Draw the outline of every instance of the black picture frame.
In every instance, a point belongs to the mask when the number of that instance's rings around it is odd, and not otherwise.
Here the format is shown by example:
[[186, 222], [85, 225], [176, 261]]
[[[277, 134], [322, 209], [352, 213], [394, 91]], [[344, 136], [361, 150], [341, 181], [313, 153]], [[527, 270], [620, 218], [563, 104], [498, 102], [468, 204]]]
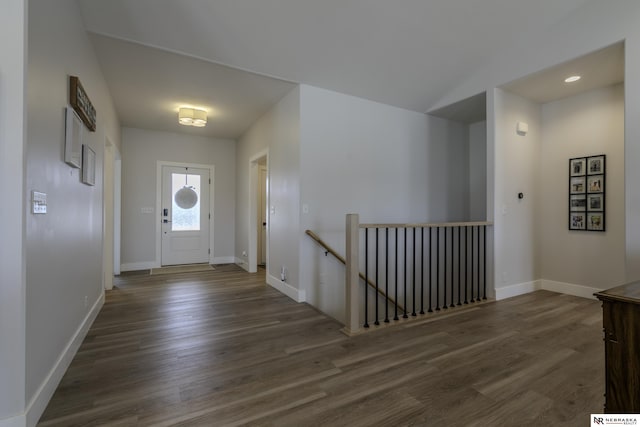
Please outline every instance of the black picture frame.
[[580, 195], [585, 193], [586, 185], [586, 177], [582, 176], [583, 177], [571, 177], [570, 182], [570, 194], [575, 195]]
[[602, 154], [594, 156], [588, 156], [569, 159], [569, 173], [568, 210], [569, 216], [568, 229], [576, 231], [591, 231], [602, 232], [606, 231], [606, 197], [606, 155]]
[[603, 174], [605, 169], [605, 156], [604, 155], [600, 156], [593, 156], [588, 158], [587, 163], [587, 175], [596, 175]]
[[589, 206], [589, 211], [594, 212], [602, 212], [604, 209], [604, 199], [603, 194], [599, 193], [597, 194], [588, 194], [587, 198], [587, 202], [586, 205]]
[[570, 164], [570, 176], [583, 176], [586, 166], [586, 159], [584, 158], [578, 158], [574, 159], [571, 159]]
[[586, 212], [570, 212], [569, 219], [569, 230], [586, 230]]
[[588, 231], [604, 231], [604, 223], [605, 225], [604, 216], [604, 212], [589, 212], [587, 215], [587, 219], [586, 223]]

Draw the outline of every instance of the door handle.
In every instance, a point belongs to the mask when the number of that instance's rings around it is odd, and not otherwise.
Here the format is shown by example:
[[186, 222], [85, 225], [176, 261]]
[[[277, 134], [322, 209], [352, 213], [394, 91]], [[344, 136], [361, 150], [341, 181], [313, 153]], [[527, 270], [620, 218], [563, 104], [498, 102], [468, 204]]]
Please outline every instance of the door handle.
[[268, 224], [265, 222], [264, 221], [262, 225], [265, 226]]
[[164, 217], [168, 216], [168, 208], [164, 208], [163, 211], [163, 216], [166, 216]]
[[165, 219], [161, 222], [165, 223], [169, 223], [172, 221], [170, 221], [166, 219]]

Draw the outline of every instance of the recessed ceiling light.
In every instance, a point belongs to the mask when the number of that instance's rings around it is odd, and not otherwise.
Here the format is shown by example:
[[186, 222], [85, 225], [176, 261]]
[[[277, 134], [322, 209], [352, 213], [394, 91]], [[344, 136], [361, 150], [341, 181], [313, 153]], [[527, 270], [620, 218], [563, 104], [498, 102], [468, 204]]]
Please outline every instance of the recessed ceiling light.
[[577, 75], [574, 75], [569, 77], [564, 80], [566, 83], [570, 83], [575, 82], [581, 79], [581, 76]]

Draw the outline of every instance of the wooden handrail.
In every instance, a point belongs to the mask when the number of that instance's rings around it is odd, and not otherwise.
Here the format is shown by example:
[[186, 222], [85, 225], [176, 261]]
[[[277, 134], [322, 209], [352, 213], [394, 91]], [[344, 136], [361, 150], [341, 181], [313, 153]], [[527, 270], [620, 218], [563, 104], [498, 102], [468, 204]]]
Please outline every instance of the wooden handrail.
[[308, 235], [319, 244], [329, 253], [330, 253], [336, 258], [343, 264], [346, 265], [346, 260], [326, 243], [320, 237], [310, 230], [306, 230], [305, 233]]
[[458, 227], [481, 226], [490, 226], [494, 224], [492, 222], [480, 221], [475, 222], [459, 222], [437, 223], [411, 223], [389, 224], [359, 224], [359, 228], [435, 228]]
[[[334, 257], [344, 265], [346, 265], [346, 260], [325, 242], [316, 234], [310, 230], [306, 230], [305, 233], [309, 236], [325, 249], [327, 253], [331, 253]], [[371, 287], [377, 291], [382, 297], [386, 298], [395, 305], [401, 310], [405, 309], [392, 298], [386, 295], [381, 289], [377, 288], [375, 284], [370, 279], [366, 279], [363, 273], [359, 272], [359, 277], [364, 281]]]

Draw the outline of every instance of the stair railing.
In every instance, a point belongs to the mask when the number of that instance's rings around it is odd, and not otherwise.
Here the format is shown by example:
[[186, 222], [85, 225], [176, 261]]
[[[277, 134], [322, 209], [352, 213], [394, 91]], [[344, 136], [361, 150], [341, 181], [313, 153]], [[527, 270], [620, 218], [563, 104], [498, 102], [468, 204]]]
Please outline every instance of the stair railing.
[[[309, 236], [321, 246], [325, 251], [325, 255], [330, 254], [334, 257], [341, 263], [346, 266], [348, 261], [336, 251], [328, 244], [321, 239], [317, 234], [310, 230], [306, 230], [305, 233]], [[371, 288], [376, 290], [379, 295], [383, 298], [387, 300], [392, 304], [397, 306], [399, 310], [405, 310], [401, 305], [397, 304], [395, 300], [383, 292], [380, 288], [375, 285], [372, 280], [368, 278], [362, 273], [358, 272], [359, 276], [358, 277], [364, 281]]]
[[[489, 222], [472, 222], [405, 224], [360, 224], [358, 214], [347, 214], [346, 219], [346, 239], [345, 334], [355, 334], [361, 332], [361, 327], [370, 328], [370, 322], [377, 326], [381, 321], [386, 324], [396, 321], [469, 304], [487, 300], [487, 228], [493, 224]], [[377, 294], [386, 296], [370, 298], [367, 286], [362, 293], [358, 285], [361, 278], [376, 290]], [[390, 295], [403, 303], [389, 307]], [[364, 257], [364, 273], [359, 272], [360, 256]], [[365, 236], [361, 247], [361, 234]]]

